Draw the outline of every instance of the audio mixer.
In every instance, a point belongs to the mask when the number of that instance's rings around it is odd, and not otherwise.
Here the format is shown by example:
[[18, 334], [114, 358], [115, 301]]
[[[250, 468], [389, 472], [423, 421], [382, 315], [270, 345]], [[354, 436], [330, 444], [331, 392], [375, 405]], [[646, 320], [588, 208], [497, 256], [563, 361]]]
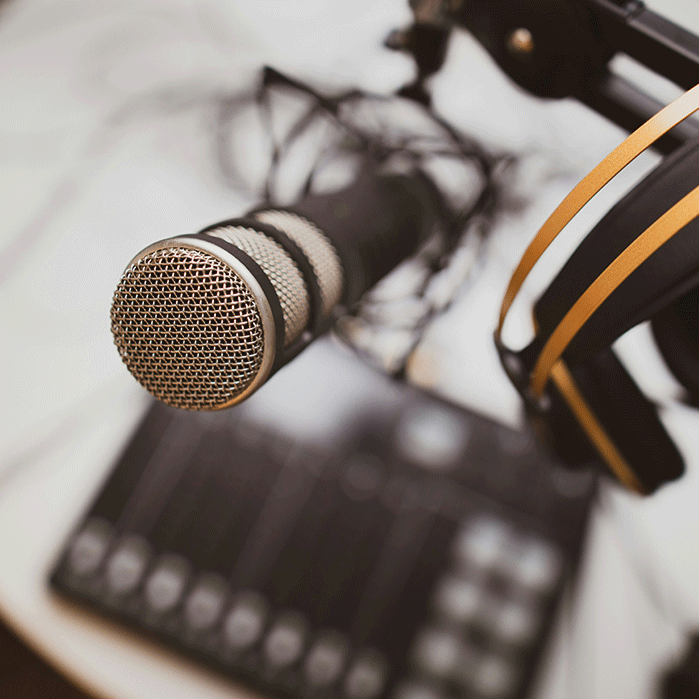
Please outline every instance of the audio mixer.
[[[565, 472], [537, 449], [530, 433], [519, 432], [376, 373], [353, 359], [343, 359], [357, 393], [343, 404], [330, 381], [313, 401], [318, 415], [334, 412], [336, 427], [312, 438], [282, 427], [263, 410], [255, 410], [257, 395], [243, 406], [216, 413], [190, 413], [154, 403], [62, 551], [51, 580], [56, 591], [267, 694], [295, 698], [380, 699], [439, 699], [451, 697], [521, 697], [530, 686], [562, 593], [578, 561], [596, 480], [590, 473]], [[295, 411], [277, 398], [273, 401], [278, 412]]]

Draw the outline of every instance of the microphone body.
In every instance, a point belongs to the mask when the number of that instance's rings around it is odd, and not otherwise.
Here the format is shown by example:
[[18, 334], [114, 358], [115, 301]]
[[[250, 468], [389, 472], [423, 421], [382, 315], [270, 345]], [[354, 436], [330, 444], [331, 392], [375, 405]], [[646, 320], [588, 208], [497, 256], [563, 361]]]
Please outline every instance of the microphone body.
[[331, 326], [337, 307], [349, 306], [404, 259], [415, 253], [436, 227], [441, 204], [435, 186], [420, 172], [409, 175], [362, 174], [352, 186], [336, 193], [308, 196], [291, 208], [259, 207], [241, 218], [219, 222], [194, 235], [185, 235], [157, 242], [139, 253], [127, 267], [115, 291], [111, 314], [113, 338], [123, 360], [137, 380], [158, 399], [176, 407], [198, 410], [214, 410], [229, 407], [248, 397], [275, 372]]

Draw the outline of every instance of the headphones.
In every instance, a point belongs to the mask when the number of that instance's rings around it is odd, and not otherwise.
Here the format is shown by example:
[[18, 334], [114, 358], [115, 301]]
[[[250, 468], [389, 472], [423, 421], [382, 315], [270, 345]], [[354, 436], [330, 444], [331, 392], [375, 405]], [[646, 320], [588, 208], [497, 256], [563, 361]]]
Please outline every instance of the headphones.
[[634, 132], [578, 183], [543, 225], [517, 265], [503, 300], [495, 340], [504, 369], [521, 395], [537, 433], [565, 463], [578, 466], [601, 460], [618, 480], [633, 491], [647, 495], [684, 472], [684, 461], [659, 419], [656, 407], [646, 398], [617, 357], [610, 345], [631, 327], [650, 319], [654, 338], [669, 369], [694, 399], [699, 399], [699, 183], [699, 139], [691, 139], [668, 156], [628, 194], [616, 204], [587, 235], [533, 307], [535, 339], [518, 352], [504, 346], [501, 332], [513, 301], [536, 262], [565, 226], [610, 180], [662, 136], [699, 109], [699, 84], [655, 115]]

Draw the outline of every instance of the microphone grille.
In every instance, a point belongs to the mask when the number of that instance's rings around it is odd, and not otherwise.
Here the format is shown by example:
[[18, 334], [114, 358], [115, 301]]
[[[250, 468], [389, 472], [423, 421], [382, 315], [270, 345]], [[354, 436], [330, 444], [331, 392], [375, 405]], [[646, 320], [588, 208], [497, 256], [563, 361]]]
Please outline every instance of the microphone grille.
[[284, 320], [284, 345], [287, 346], [297, 339], [307, 326], [310, 319], [310, 301], [306, 283], [301, 272], [291, 256], [280, 244], [260, 231], [241, 226], [222, 226], [215, 229], [207, 231], [208, 235], [226, 240], [250, 256], [257, 263], [273, 285], [281, 306]]
[[213, 254], [184, 246], [174, 245], [157, 249], [135, 259], [123, 274], [115, 292], [111, 312], [111, 324], [115, 342], [124, 363], [139, 382], [158, 399], [176, 407], [197, 410], [214, 410], [234, 403], [254, 381], [261, 369], [265, 347], [264, 328], [258, 302], [248, 286], [234, 270]]
[[342, 265], [334, 246], [324, 233], [314, 224], [303, 217], [292, 212], [281, 209], [261, 210], [253, 214], [256, 219], [262, 222], [273, 226], [282, 231], [294, 242], [300, 247], [307, 257], [315, 273], [320, 290], [321, 300], [321, 309], [323, 317], [327, 317], [340, 300], [343, 291], [344, 277]]

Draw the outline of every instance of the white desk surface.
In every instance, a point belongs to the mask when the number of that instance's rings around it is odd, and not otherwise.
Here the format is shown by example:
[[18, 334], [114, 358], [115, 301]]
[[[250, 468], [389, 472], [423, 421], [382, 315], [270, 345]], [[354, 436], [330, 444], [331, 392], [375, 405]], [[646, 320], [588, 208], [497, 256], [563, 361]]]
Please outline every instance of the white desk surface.
[[[143, 395], [122, 366], [111, 341], [108, 318], [111, 295], [126, 262], [144, 245], [173, 233], [188, 232], [242, 211], [245, 202], [226, 188], [215, 172], [207, 97], [238, 87], [264, 62], [323, 85], [354, 85], [387, 93], [411, 77], [410, 62], [379, 47], [387, 31], [410, 21], [405, 1], [331, 3], [320, 0], [251, 2], [123, 0], [52, 2], [48, 0], [12, 0], [0, 5], [0, 333], [2, 414], [0, 425], [0, 613], [12, 627], [62, 671], [98, 696], [114, 699], [245, 696], [247, 691], [59, 602], [48, 590], [47, 574], [64, 539], [88, 503], [144, 409]], [[699, 414], [672, 403], [662, 417], [688, 459], [688, 475], [645, 501], [605, 486], [598, 503], [577, 595], [562, 616], [537, 696], [629, 699], [652, 696], [654, 671], [681, 648], [681, 630], [699, 624], [699, 530], [695, 502], [699, 493]], [[473, 41], [461, 34], [452, 42], [448, 63], [434, 82], [435, 105], [445, 117], [476, 137], [530, 156], [517, 190], [531, 202], [521, 214], [504, 221], [492, 242], [490, 262], [475, 286], [429, 333], [423, 348], [431, 370], [416, 378], [439, 385], [451, 398], [509, 423], [518, 420], [517, 398], [499, 368], [491, 342], [498, 303], [507, 278], [525, 244], [565, 192], [623, 137], [620, 131], [575, 103], [538, 101], [514, 88]], [[619, 349], [645, 390], [659, 400], [673, 395], [675, 386], [649, 343], [647, 330], [639, 328], [622, 339]], [[590, 224], [654, 161], [644, 157], [574, 225], [528, 293], [530, 300]], [[649, 3], [689, 27], [699, 28], [699, 5], [689, 0]]]

